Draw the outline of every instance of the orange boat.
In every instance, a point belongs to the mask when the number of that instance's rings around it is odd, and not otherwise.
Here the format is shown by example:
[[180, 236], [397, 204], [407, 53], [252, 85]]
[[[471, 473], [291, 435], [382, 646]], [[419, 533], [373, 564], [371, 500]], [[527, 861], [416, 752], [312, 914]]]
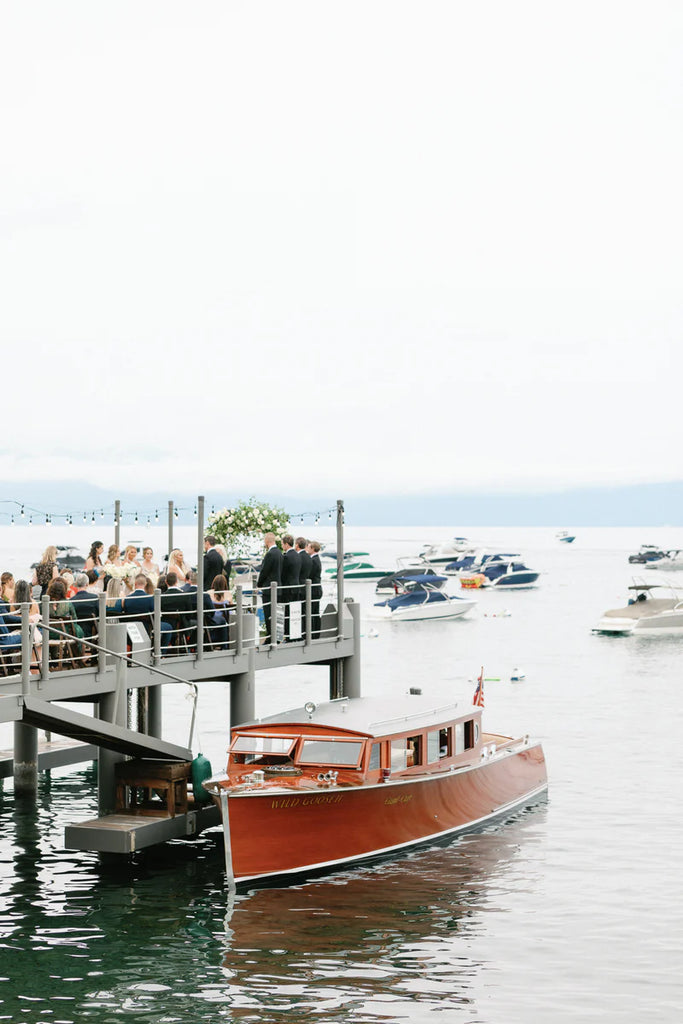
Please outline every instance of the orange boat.
[[461, 576], [460, 579], [461, 587], [467, 589], [477, 589], [481, 587], [486, 580], [486, 576], [482, 574], [475, 574], [468, 576]]
[[451, 705], [435, 708], [420, 694], [392, 699], [387, 716], [387, 701], [374, 698], [346, 698], [279, 714], [232, 729], [227, 770], [202, 783], [222, 810], [228, 880], [239, 886], [285, 882], [299, 876], [311, 876], [423, 846], [447, 842], [465, 832], [479, 829], [541, 799], [548, 789], [545, 762], [541, 744], [482, 732], [480, 707]]

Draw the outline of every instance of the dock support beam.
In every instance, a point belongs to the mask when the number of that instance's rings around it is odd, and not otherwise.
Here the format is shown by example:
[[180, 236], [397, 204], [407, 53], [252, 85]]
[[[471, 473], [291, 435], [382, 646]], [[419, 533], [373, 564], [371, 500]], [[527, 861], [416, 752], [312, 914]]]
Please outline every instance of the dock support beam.
[[20, 796], [35, 797], [37, 793], [38, 777], [38, 732], [36, 728], [20, 722], [14, 722], [14, 765], [13, 770], [15, 795]]
[[354, 653], [343, 659], [343, 672], [342, 676], [343, 686], [343, 697], [361, 697], [360, 640], [360, 604], [347, 598], [345, 606], [351, 614], [353, 630]]
[[[124, 660], [116, 658], [116, 687], [114, 692], [103, 694], [99, 703], [99, 717], [103, 720], [125, 727], [127, 723], [127, 668]], [[99, 747], [98, 760], [98, 800], [99, 812], [101, 816], [114, 812], [116, 791], [115, 764], [125, 759], [123, 755]], [[106, 634], [106, 645], [111, 651], [125, 653], [127, 633], [125, 625], [108, 624]]]
[[248, 651], [248, 667], [246, 672], [235, 675], [230, 678], [230, 727], [253, 720], [255, 716], [255, 679], [254, 652], [253, 648]]

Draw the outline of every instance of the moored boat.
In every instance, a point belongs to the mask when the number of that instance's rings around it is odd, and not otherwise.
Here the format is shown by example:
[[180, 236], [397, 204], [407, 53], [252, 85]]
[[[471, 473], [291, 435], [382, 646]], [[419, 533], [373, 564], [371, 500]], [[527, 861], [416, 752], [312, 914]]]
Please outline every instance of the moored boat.
[[641, 582], [636, 582], [628, 588], [631, 594], [626, 606], [605, 611], [592, 631], [595, 633], [617, 635], [662, 635], [683, 633], [683, 590], [671, 586]]
[[556, 539], [561, 543], [569, 544], [574, 542], [576, 536], [571, 534], [566, 530], [561, 530], [556, 535]]
[[525, 737], [515, 738], [482, 732], [481, 706], [451, 704], [436, 708], [421, 693], [386, 699], [357, 697], [306, 706], [232, 728], [227, 770], [202, 783], [222, 810], [228, 875], [238, 886], [273, 883], [318, 874], [428, 845], [448, 842], [467, 831], [479, 829], [541, 799], [548, 789], [543, 747]]
[[[352, 561], [343, 565], [344, 578], [351, 580], [355, 579], [360, 580], [378, 580], [388, 575], [387, 569], [378, 569], [369, 562], [361, 561]], [[337, 566], [323, 570], [326, 578], [335, 580], [337, 577]]]
[[464, 616], [474, 605], [475, 601], [445, 593], [439, 586], [446, 582], [446, 577], [419, 576], [405, 579], [396, 585], [398, 590], [395, 596], [373, 605], [368, 617], [388, 621], [398, 621], [405, 620], [412, 621], [439, 618], [454, 618]]
[[429, 564], [445, 564], [452, 561], [456, 558], [470, 546], [470, 542], [465, 537], [454, 537], [451, 541], [443, 542], [436, 544], [424, 546], [419, 556], [420, 560]]
[[406, 580], [419, 577], [427, 577], [431, 583], [438, 589], [444, 589], [447, 582], [447, 577], [438, 573], [433, 569], [426, 566], [407, 566], [379, 579], [376, 586], [375, 593], [379, 595], [392, 595], [397, 593], [399, 588]]

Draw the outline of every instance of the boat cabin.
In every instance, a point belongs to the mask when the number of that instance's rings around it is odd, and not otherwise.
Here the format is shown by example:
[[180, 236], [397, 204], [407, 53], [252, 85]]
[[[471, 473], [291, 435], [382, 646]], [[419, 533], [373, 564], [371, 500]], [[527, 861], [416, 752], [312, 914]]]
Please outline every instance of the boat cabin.
[[393, 778], [434, 773], [466, 765], [481, 757], [481, 709], [473, 706], [463, 709], [454, 704], [436, 709], [426, 707], [421, 696], [414, 695], [392, 703], [392, 719], [386, 719], [386, 701], [377, 701], [372, 698], [345, 698], [318, 706], [310, 702], [304, 708], [233, 728], [227, 768], [228, 777], [234, 782], [245, 773], [245, 768], [263, 770], [266, 778], [286, 777], [290, 785], [298, 775], [303, 786], [314, 780], [317, 785], [326, 773], [332, 773], [337, 784], [359, 785], [381, 783]]

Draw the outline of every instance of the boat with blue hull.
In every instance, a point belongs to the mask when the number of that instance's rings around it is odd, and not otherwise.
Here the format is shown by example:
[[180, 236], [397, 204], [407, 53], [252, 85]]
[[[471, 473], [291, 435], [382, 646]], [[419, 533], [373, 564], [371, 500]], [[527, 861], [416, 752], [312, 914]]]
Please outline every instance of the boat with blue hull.
[[431, 582], [431, 576], [422, 576], [405, 580], [400, 586], [400, 592], [393, 597], [374, 605], [369, 617], [388, 621], [433, 619], [438, 618], [455, 618], [463, 616], [475, 605], [475, 601], [446, 593]]
[[481, 573], [486, 579], [481, 583], [485, 587], [496, 587], [508, 589], [528, 589], [536, 587], [540, 574], [528, 568], [522, 561], [511, 561], [507, 562], [501, 561], [482, 566]]

